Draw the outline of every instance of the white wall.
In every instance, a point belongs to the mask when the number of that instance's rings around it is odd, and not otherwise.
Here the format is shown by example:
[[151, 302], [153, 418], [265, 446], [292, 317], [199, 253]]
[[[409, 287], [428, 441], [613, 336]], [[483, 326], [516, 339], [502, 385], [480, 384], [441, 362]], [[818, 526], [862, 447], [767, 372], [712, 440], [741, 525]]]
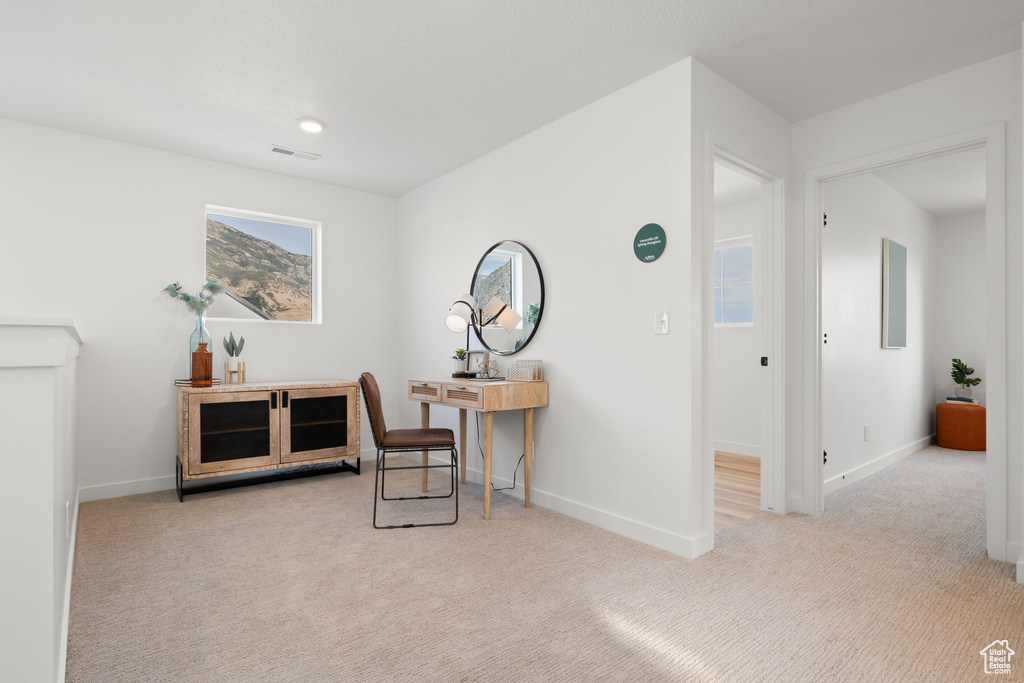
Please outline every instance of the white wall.
[[938, 247], [937, 254], [938, 277], [935, 285], [936, 323], [933, 332], [936, 347], [934, 363], [934, 399], [938, 403], [953, 395], [957, 386], [950, 376], [952, 358], [959, 358], [975, 369], [974, 377], [982, 378], [982, 383], [972, 389], [972, 395], [984, 405], [986, 401], [987, 376], [986, 367], [986, 290], [985, 281], [986, 259], [985, 213], [982, 211], [939, 219], [937, 226]]
[[[713, 434], [716, 450], [761, 457], [761, 410], [764, 369], [760, 366], [761, 346], [761, 306], [756, 302], [754, 324], [742, 327], [715, 327], [714, 334], [713, 368], [711, 377]], [[715, 207], [715, 241], [752, 235], [755, 254], [761, 254], [761, 239], [762, 203], [759, 198]], [[760, 279], [760, 269], [755, 265], [755, 280]], [[755, 297], [760, 291], [759, 282], [755, 282]]]
[[1006, 123], [1006, 246], [1006, 315], [1005, 319], [1007, 415], [1011, 416], [1007, 433], [1008, 475], [1007, 548], [1016, 555], [1020, 546], [1022, 513], [1021, 509], [1022, 455], [1024, 436], [1020, 421], [1012, 418], [1024, 413], [1022, 394], [1022, 330], [1021, 153], [1021, 55], [1019, 51], [945, 74], [793, 125], [793, 161], [788, 206], [786, 252], [787, 274], [787, 395], [787, 485], [792, 510], [809, 512], [816, 502], [804, 499], [810, 495], [812, 464], [820, 454], [811, 453], [813, 425], [805, 420], [806, 398], [812, 395], [813, 347], [807, 334], [814, 334], [815, 307], [813, 259], [805, 259], [806, 242], [804, 228], [803, 174], [812, 169], [999, 123]]
[[[403, 293], [398, 316], [403, 320], [402, 377], [443, 377], [450, 373], [452, 349], [462, 345], [465, 337], [447, 332], [442, 319], [455, 297], [466, 290], [478, 259], [489, 246], [502, 239], [519, 240], [536, 252], [546, 284], [545, 313], [533, 342], [517, 356], [499, 360], [503, 367], [520, 357], [544, 360], [545, 377], [550, 383], [550, 407], [536, 411], [533, 498], [536, 503], [683, 555], [694, 553], [686, 532], [690, 398], [689, 79], [690, 61], [664, 69], [403, 196], [400, 200], [399, 287]], [[494, 475], [496, 484], [509, 480], [522, 450], [522, 417], [519, 413], [498, 414], [494, 422]], [[638, 228], [655, 221], [666, 229], [667, 248], [658, 262], [640, 263], [630, 245]], [[419, 406], [404, 399], [405, 384], [389, 384], [389, 392], [402, 393], [401, 422], [404, 427], [419, 426]], [[656, 309], [671, 310], [671, 335], [654, 336]], [[472, 425], [467, 468], [478, 482], [481, 463]], [[456, 428], [456, 410], [434, 407], [431, 423]], [[471, 507], [464, 514], [482, 514]]]
[[[872, 174], [863, 174], [825, 184], [825, 206], [828, 218], [822, 241], [822, 323], [829, 342], [822, 347], [822, 446], [828, 453], [828, 462], [824, 465], [826, 493], [852, 482], [928, 444], [934, 432], [934, 395], [935, 317], [938, 237], [936, 219]], [[881, 349], [882, 238], [890, 238], [907, 248], [907, 347], [900, 349]], [[864, 427], [869, 426], [869, 440], [864, 440]]]
[[[710, 282], [711, 245], [705, 243], [706, 227], [713, 217], [713, 194], [711, 190], [715, 145], [776, 178], [786, 178], [791, 156], [791, 126], [789, 122], [697, 61], [692, 59], [691, 175], [692, 183], [690, 211], [694, 254], [707, 254], [691, 264], [691, 290], [694, 294], [691, 312], [691, 381], [690, 386], [692, 418], [691, 452], [698, 455], [690, 459], [687, 494], [691, 503], [689, 519], [694, 533], [702, 532], [709, 549], [713, 544], [714, 513], [713, 504], [713, 447], [711, 413], [714, 407], [703, 399], [705, 391], [711, 394], [703, 368], [708, 359], [713, 330], [710, 326], [711, 314], [706, 308], [711, 302]], [[785, 513], [785, 500], [775, 500], [775, 490], [782, 487], [781, 475], [771, 458], [762, 458], [762, 505], [778, 513]], [[773, 329], [776, 356], [764, 375], [773, 377], [772, 390], [782, 392], [782, 324]], [[780, 311], [783, 297], [783, 273], [777, 272], [770, 283], [765, 280], [762, 293], [770, 296], [775, 311]], [[782, 441], [782, 434], [763, 432], [761, 438], [762, 452], [766, 454], [769, 444], [775, 452], [784, 453], [788, 448]], [[782, 258], [765, 232], [762, 253], [767, 259], [758, 263], [773, 263]]]
[[[323, 221], [323, 325], [254, 322], [210, 322], [215, 368], [225, 360], [220, 339], [230, 331], [246, 336], [245, 358], [249, 381], [326, 378], [357, 378], [361, 370], [373, 370], [385, 386], [398, 386], [397, 324], [392, 313], [398, 294], [395, 265], [397, 200], [328, 185], [0, 119], [0, 185], [5, 193], [0, 226], [0, 287], [9, 294], [0, 307], [0, 315], [73, 317], [88, 341], [79, 360], [78, 411], [79, 482], [85, 499], [172, 488], [176, 445], [175, 378], [187, 376], [188, 338], [194, 328], [194, 316], [160, 290], [173, 280], [196, 292], [204, 280], [205, 236], [204, 207], [207, 203]], [[384, 409], [393, 416], [399, 397], [387, 391]], [[363, 448], [372, 447], [369, 429], [364, 424]]]

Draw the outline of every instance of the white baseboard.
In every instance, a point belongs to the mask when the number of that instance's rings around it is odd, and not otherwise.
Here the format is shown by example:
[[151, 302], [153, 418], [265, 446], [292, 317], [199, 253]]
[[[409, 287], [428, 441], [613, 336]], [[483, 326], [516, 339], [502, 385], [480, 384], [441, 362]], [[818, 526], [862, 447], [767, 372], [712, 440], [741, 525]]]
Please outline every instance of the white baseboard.
[[81, 497], [80, 491], [76, 491], [76, 498], [70, 532], [68, 561], [67, 562], [65, 587], [63, 597], [61, 635], [61, 648], [58, 663], [57, 681], [64, 681], [66, 677], [67, 649], [69, 630], [70, 604], [78, 519], [79, 505]]
[[796, 495], [791, 495], [787, 497], [788, 504], [787, 508], [789, 512], [792, 512], [804, 514], [812, 514], [804, 508], [804, 497]]
[[168, 475], [153, 478], [125, 481], [79, 488], [80, 503], [124, 496], [168, 490], [173, 490], [175, 486], [175, 475]]
[[1020, 543], [1011, 542], [1007, 542], [1005, 547], [1006, 549], [1006, 558], [991, 558], [1002, 560], [1016, 565], [1017, 568], [1016, 577], [1017, 582], [1024, 584], [1024, 552], [1022, 552], [1022, 547]]
[[714, 440], [714, 446], [715, 450], [724, 452], [753, 457], [761, 458], [761, 448], [759, 445], [749, 444], [719, 440]]
[[[83, 487], [79, 489], [80, 502], [85, 502], [175, 489], [175, 475], [170, 475], [164, 476]], [[372, 467], [376, 456], [376, 449], [362, 449], [360, 453], [361, 460]], [[247, 474], [261, 474], [259, 472]]]
[[[713, 536], [706, 534], [689, 537], [641, 522], [542, 490], [534, 486], [531, 490], [531, 503], [626, 537], [655, 547], [685, 558], [693, 559], [711, 550], [713, 546]], [[483, 486], [483, 471], [467, 468], [467, 481]], [[517, 481], [517, 488], [502, 493], [523, 500], [522, 481]], [[513, 481], [492, 474], [492, 483], [498, 486], [511, 486]], [[448, 460], [431, 456], [439, 464], [444, 464]]]
[[930, 435], [895, 451], [858, 466], [844, 473], [839, 474], [825, 480], [824, 485], [824, 491], [826, 495], [873, 474], [935, 443], [935, 435]]

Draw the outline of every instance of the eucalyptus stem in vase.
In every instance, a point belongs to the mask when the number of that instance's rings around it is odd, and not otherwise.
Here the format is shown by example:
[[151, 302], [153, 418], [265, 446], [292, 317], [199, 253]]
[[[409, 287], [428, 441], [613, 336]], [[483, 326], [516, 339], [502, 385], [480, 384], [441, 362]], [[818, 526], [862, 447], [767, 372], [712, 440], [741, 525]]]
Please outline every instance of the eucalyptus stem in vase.
[[196, 327], [190, 338], [189, 357], [189, 362], [191, 365], [191, 354], [197, 350], [199, 343], [209, 343], [211, 339], [205, 324], [206, 320], [206, 311], [214, 302], [217, 295], [224, 291], [223, 285], [213, 279], [209, 279], [195, 296], [181, 290], [182, 286], [176, 282], [169, 285], [163, 289], [173, 298], [179, 299], [196, 315]]

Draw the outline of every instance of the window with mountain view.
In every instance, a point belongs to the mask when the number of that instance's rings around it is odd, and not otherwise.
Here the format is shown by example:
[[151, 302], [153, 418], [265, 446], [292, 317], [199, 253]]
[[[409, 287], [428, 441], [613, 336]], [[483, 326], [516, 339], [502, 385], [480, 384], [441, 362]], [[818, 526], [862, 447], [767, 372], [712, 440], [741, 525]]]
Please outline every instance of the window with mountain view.
[[318, 322], [316, 312], [316, 246], [319, 223], [219, 207], [206, 207], [206, 276], [223, 284], [226, 290], [210, 310], [210, 315], [217, 318], [312, 322]]

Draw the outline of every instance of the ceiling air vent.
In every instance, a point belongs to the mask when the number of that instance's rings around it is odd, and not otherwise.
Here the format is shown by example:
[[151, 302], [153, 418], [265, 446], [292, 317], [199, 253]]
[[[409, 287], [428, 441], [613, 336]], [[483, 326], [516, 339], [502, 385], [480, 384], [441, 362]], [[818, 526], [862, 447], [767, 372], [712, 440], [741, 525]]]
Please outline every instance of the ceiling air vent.
[[294, 150], [272, 144], [271, 149], [272, 152], [312, 161], [319, 159], [321, 155], [313, 153]]

